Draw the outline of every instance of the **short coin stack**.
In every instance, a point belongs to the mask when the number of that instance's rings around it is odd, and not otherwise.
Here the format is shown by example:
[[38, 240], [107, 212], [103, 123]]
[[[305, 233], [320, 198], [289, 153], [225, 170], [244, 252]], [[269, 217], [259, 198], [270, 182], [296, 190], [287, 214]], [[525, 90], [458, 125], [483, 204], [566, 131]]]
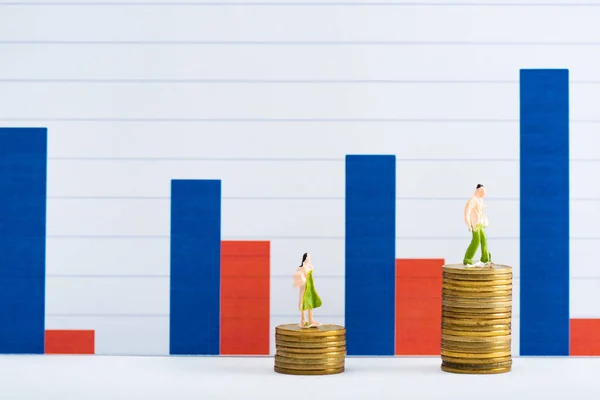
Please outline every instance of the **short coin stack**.
[[297, 324], [277, 325], [275, 333], [276, 351], [274, 363], [275, 372], [286, 374], [301, 375], [325, 375], [344, 372], [346, 351], [346, 328], [336, 325], [323, 325], [311, 328], [302, 328]]
[[493, 265], [489, 267], [469, 267], [461, 265], [443, 265], [442, 304], [442, 339], [441, 343], [442, 371], [467, 374], [488, 374], [509, 372], [512, 366], [511, 351], [512, 284], [512, 267], [503, 265]]

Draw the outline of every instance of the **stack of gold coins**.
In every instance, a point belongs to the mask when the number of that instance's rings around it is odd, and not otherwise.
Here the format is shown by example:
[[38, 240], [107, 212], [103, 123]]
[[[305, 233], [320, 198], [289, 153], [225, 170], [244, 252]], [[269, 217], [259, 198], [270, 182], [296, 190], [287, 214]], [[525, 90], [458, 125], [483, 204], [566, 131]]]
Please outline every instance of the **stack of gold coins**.
[[467, 374], [488, 374], [509, 372], [512, 366], [511, 349], [512, 285], [512, 268], [504, 265], [494, 265], [487, 267], [469, 267], [461, 265], [443, 265], [442, 304], [442, 338], [441, 343], [442, 371]]
[[299, 375], [325, 375], [344, 372], [346, 351], [346, 328], [336, 325], [322, 325], [310, 328], [302, 328], [297, 324], [277, 325], [275, 333], [276, 351], [274, 363], [274, 370], [279, 373]]

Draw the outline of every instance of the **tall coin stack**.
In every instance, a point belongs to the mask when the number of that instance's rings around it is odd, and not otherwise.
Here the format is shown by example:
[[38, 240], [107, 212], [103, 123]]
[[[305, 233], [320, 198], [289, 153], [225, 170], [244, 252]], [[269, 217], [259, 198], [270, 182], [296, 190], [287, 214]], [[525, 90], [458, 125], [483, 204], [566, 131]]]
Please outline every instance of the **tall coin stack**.
[[442, 339], [441, 343], [442, 371], [467, 374], [488, 374], [510, 372], [512, 364], [511, 349], [512, 289], [512, 267], [503, 265], [493, 265], [489, 267], [469, 267], [461, 265], [443, 265], [442, 302]]
[[275, 372], [286, 374], [301, 375], [325, 375], [344, 372], [346, 351], [346, 328], [336, 325], [323, 325], [311, 328], [301, 328], [296, 323], [277, 326], [275, 332], [276, 351], [274, 363]]

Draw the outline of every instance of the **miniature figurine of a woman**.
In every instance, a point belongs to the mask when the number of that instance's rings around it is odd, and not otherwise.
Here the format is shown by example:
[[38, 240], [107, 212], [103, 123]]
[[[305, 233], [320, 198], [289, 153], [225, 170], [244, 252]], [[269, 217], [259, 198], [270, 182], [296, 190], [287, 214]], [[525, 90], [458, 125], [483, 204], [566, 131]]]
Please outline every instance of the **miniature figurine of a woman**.
[[[483, 200], [486, 194], [486, 188], [481, 184], [477, 184], [474, 195], [468, 201], [465, 207], [464, 214], [464, 219], [470, 232], [472, 232], [472, 239], [464, 257], [463, 264], [469, 266], [491, 265], [491, 255], [489, 252], [485, 230], [488, 226], [488, 219], [484, 212], [485, 207]], [[479, 247], [481, 245], [481, 258], [479, 263], [474, 264], [473, 259]]]
[[[301, 313], [301, 320], [300, 327], [307, 328], [319, 326], [321, 324], [314, 320], [313, 309], [320, 307], [323, 304], [315, 289], [313, 277], [313, 267], [310, 261], [310, 256], [308, 253], [304, 253], [302, 259], [302, 264], [297, 269], [294, 275], [294, 287], [299, 288], [299, 300], [298, 307]], [[308, 313], [308, 323], [305, 319], [305, 309]]]

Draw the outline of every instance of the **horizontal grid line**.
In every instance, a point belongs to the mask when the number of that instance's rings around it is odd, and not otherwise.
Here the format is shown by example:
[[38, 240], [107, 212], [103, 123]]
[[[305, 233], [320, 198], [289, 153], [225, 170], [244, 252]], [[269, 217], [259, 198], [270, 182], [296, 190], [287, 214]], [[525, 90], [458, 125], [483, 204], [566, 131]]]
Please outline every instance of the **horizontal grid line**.
[[[47, 313], [45, 317], [61, 317], [84, 318], [90, 317], [125, 318], [169, 318], [171, 314], [164, 314], [156, 313], [158, 314], [128, 313], [88, 313]], [[284, 318], [297, 317], [297, 314], [274, 314], [269, 316], [272, 318]], [[327, 315], [323, 314], [319, 314], [319, 318], [344, 318], [344, 315], [337, 315], [333, 314]]]
[[45, 317], [71, 317], [75, 318], [98, 317], [102, 317], [137, 318], [169, 318], [171, 314], [154, 314], [132, 313], [131, 314], [125, 313], [89, 313], [91, 314], [83, 313], [47, 313]]
[[[107, 196], [48, 196], [47, 200], [162, 200], [167, 201], [172, 198], [168, 196]], [[333, 197], [298, 197], [276, 196], [271, 197], [223, 196], [221, 200], [254, 200], [267, 201], [271, 200], [310, 201], [318, 201], [329, 200], [342, 201], [346, 199], [343, 196]], [[461, 197], [447, 198], [425, 197], [396, 197], [396, 200], [427, 201], [465, 201], [469, 198]], [[502, 201], [519, 201], [519, 198], [494, 198], [486, 200], [489, 202]], [[596, 199], [571, 199], [571, 201], [600, 201], [600, 198]]]
[[[49, 239], [115, 239], [124, 240], [131, 239], [166, 240], [170, 239], [170, 235], [89, 235], [85, 234], [75, 235], [51, 235], [45, 237]], [[321, 240], [345, 240], [344, 236], [279, 236], [275, 235], [255, 236], [242, 236], [225, 237], [220, 240], [228, 241], [251, 240], [271, 241], [274, 240], [312, 240], [316, 239]], [[466, 236], [427, 237], [425, 236], [397, 236], [395, 240], [421, 240], [425, 241], [432, 240], [465, 240]], [[494, 241], [508, 241], [519, 240], [520, 238], [516, 236], [496, 236], [491, 239]], [[571, 237], [570, 240], [581, 241], [600, 241], [600, 236], [598, 237]]]
[[[344, 80], [334, 79], [94, 79], [90, 78], [78, 79], [33, 79], [21, 78], [7, 79], [0, 79], [0, 83], [69, 83], [78, 84], [82, 83], [99, 84], [113, 83], [118, 84], [164, 84], [168, 83], [177, 84], [519, 84], [519, 80], [407, 80], [385, 79], [348, 79]], [[600, 84], [600, 81], [570, 81], [571, 84], [578, 83], [589, 83]]]
[[[240, 161], [249, 162], [345, 162], [345, 157], [305, 157], [303, 158], [289, 157], [201, 157], [48, 157], [48, 161], [155, 161], [178, 162], [196, 161], [215, 162], [238, 162]], [[452, 159], [446, 158], [408, 158], [396, 157], [396, 162], [493, 162], [518, 162], [519, 158], [456, 158]], [[372, 154], [358, 154], [361, 155], [374, 155]], [[573, 161], [579, 161], [575, 159]], [[594, 161], [600, 161], [599, 159]]]
[[[519, 85], [519, 80], [416, 80], [394, 79], [179, 79], [175, 78], [171, 79], [102, 79], [86, 78], [76, 79], [46, 78], [42, 79], [34, 78], [5, 78], [0, 80], [0, 83], [13, 83], [17, 84], [28, 83], [35, 83], [46, 84], [50, 83], [73, 84], [184, 84], [302, 84], [322, 84], [326, 85], [363, 84], [399, 84], [403, 85], [442, 84], [446, 85], [461, 84], [510, 84]], [[570, 80], [568, 84], [600, 84], [600, 80]]]
[[[163, 279], [170, 278], [170, 275], [166, 274], [141, 274], [137, 275], [133, 274], [81, 274], [46, 274], [47, 278], [62, 278], [103, 279], [112, 279], [116, 278], [131, 279]], [[315, 276], [319, 279], [345, 279], [345, 275], [322, 275], [315, 271]], [[570, 280], [600, 280], [600, 276], [570, 276]], [[437, 279], [440, 277], [430, 277], [396, 276], [396, 280], [429, 279]], [[290, 279], [290, 275], [286, 274], [274, 274], [267, 277], [271, 279]], [[521, 280], [521, 276], [512, 276], [513, 281]], [[263, 276], [259, 276], [255, 277], [239, 277], [240, 279], [247, 278], [267, 278]], [[405, 258], [396, 258], [399, 259], [407, 259]], [[440, 266], [440, 273], [442, 270]]]
[[529, 2], [515, 3], [491, 2], [450, 2], [430, 1], [416, 2], [412, 1], [406, 2], [401, 1], [355, 2], [348, 1], [344, 2], [317, 2], [313, 1], [301, 2], [287, 2], [275, 1], [271, 2], [267, 1], [259, 2], [234, 2], [230, 1], [218, 2], [208, 2], [197, 1], [183, 2], [179, 1], [169, 2], [160, 1], [154, 2], [124, 2], [106, 1], [84, 2], [46, 2], [42, 3], [33, 1], [26, 1], [22, 2], [10, 2], [0, 3], [0, 6], [10, 7], [19, 6], [42, 6], [46, 7], [65, 6], [108, 6], [112, 7], [116, 6], [129, 7], [135, 6], [178, 7], [188, 6], [191, 7], [429, 7], [433, 6], [446, 7], [505, 7], [509, 8], [518, 7], [598, 7], [600, 4], [579, 2], [543, 3], [533, 3]]
[[[106, 279], [121, 278], [125, 279], [150, 278], [162, 279], [166, 278], [170, 278], [170, 274], [89, 274], [56, 274], [50, 273], [45, 276], [49, 278], [81, 278], [90, 279], [101, 278]], [[320, 279], [344, 279], [346, 275], [323, 275], [316, 272], [316, 276]], [[409, 276], [396, 276], [396, 279], [400, 280], [423, 279], [439, 278], [440, 277], [421, 276], [423, 277]], [[600, 276], [570, 276], [570, 280], [600, 280]], [[273, 279], [289, 279], [291, 275], [285, 274], [274, 274], [267, 277]], [[240, 279], [247, 278], [268, 278], [263, 276], [258, 276], [254, 277], [245, 276], [241, 277], [235, 277]], [[512, 280], [520, 280], [521, 276], [513, 276]], [[408, 258], [396, 258], [399, 259], [405, 260]], [[440, 273], [442, 270], [440, 266]]]
[[[267, 197], [259, 196], [255, 197], [247, 196], [222, 196], [221, 200], [230, 200], [283, 201], [287, 200], [294, 201], [325, 201], [329, 200], [334, 201], [342, 201], [346, 198], [342, 196], [321, 197], [323, 196], [308, 197], [273, 196]], [[168, 201], [172, 198], [169, 196], [48, 196], [47, 200], [161, 200]], [[465, 201], [466, 197], [411, 197], [403, 196], [401, 197], [396, 197], [396, 200], [405, 201]], [[485, 201], [492, 203], [495, 202], [516, 202], [521, 200], [516, 197], [494, 197]], [[571, 198], [570, 202], [599, 202], [600, 198]]]
[[[98, 278], [105, 279], [121, 278], [126, 279], [139, 279], [137, 278], [161, 279], [170, 278], [170, 274], [141, 274], [137, 275], [133, 274], [88, 274], [90, 275], [82, 274], [47, 274], [46, 278], [75, 278], [94, 279]], [[246, 276], [234, 277], [239, 279], [250, 278], [258, 278], [265, 279], [263, 278], [279, 279], [290, 279], [290, 275], [274, 274], [275, 275], [263, 276]], [[317, 272], [314, 274], [320, 279], [343, 279], [345, 275], [322, 275]], [[231, 277], [222, 277], [230, 279]]]
[[88, 275], [82, 274], [46, 274], [46, 278], [78, 278], [91, 279], [112, 279], [116, 278], [121, 279], [146, 279], [150, 278], [161, 279], [170, 278], [170, 275], [166, 274], [155, 274], [157, 275], [149, 274], [129, 275], [125, 274], [121, 275], [117, 274], [107, 274], [103, 275], [97, 274], [92, 274]]
[[[58, 118], [50, 117], [46, 118], [38, 117], [9, 118], [0, 116], [0, 122], [16, 122], [20, 123], [35, 122], [39, 123], [58, 122], [120, 122], [137, 123], [142, 122], [165, 123], [280, 123], [440, 123], [449, 124], [453, 123], [478, 124], [488, 124], [492, 123], [503, 124], [517, 124], [521, 121], [518, 119], [451, 119], [419, 118], [107, 118]], [[600, 124], [600, 119], [581, 119], [579, 120], [570, 120], [570, 124]]]
[[[57, 317], [80, 318], [100, 317], [113, 318], [169, 318], [171, 314], [149, 314], [125, 313], [123, 314], [113, 313], [49, 313], [45, 317]], [[297, 318], [298, 314], [271, 314], [269, 318]], [[341, 314], [319, 314], [318, 317], [322, 319], [327, 318], [345, 318], [345, 315]], [[517, 318], [520, 316], [513, 313], [513, 319]]]
[[[287, 158], [283, 157], [231, 157], [227, 158], [211, 157], [116, 157], [48, 157], [48, 161], [115, 161], [113, 162], [144, 161], [179, 162], [201, 161], [206, 162], [241, 162], [239, 161], [249, 162], [345, 162], [345, 157], [331, 157], [295, 158], [291, 157]], [[456, 158], [452, 159], [446, 158], [408, 158], [396, 157], [396, 163], [406, 163], [417, 162], [421, 163], [432, 162], [512, 162], [519, 162], [519, 158]], [[600, 159], [583, 159], [571, 158], [569, 162], [580, 162], [584, 163], [593, 162], [600, 162]], [[363, 153], [358, 155], [379, 155], [377, 154]]]
[[[27, 121], [36, 122], [158, 122], [183, 122], [187, 123], [192, 122], [227, 123], [273, 123], [330, 122], [334, 123], [363, 122], [371, 123], [378, 122], [396, 122], [409, 123], [413, 122], [428, 123], [519, 123], [519, 119], [443, 119], [421, 118], [414, 119], [408, 118], [83, 118], [48, 118], [38, 117], [16, 118], [6, 118], [0, 117], [0, 121], [15, 122]], [[587, 120], [582, 122], [596, 121], [594, 123], [600, 123], [600, 119], [596, 120]]]
[[600, 46], [600, 41], [581, 42], [577, 41], [525, 41], [521, 42], [517, 41], [395, 41], [391, 40], [349, 41], [270, 41], [266, 40], [254, 41], [243, 41], [225, 40], [219, 41], [197, 40], [162, 40], [158, 41], [148, 40], [0, 40], [0, 45], [118, 45], [171, 46], [175, 45], [188, 46], [549, 46], [570, 47], [574, 46], [595, 47]]
[[[296, 313], [292, 314], [275, 314], [269, 316], [272, 318], [297, 318], [299, 314]], [[319, 314], [318, 318], [344, 318], [346, 317], [342, 314]]]
[[[48, 235], [45, 237], [52, 239], [170, 239], [170, 235]], [[271, 235], [268, 239], [262, 236], [237, 236], [229, 238], [222, 238], [222, 240], [239, 240], [252, 239], [261, 240], [284, 239], [308, 239], [331, 240], [341, 240], [346, 239], [342, 236], [277, 236]], [[445, 237], [423, 237], [397, 236], [396, 240], [465, 240], [465, 236]], [[517, 240], [520, 238], [516, 237], [494, 237], [493, 240]], [[570, 238], [573, 240], [600, 240], [600, 237], [596, 238]]]

